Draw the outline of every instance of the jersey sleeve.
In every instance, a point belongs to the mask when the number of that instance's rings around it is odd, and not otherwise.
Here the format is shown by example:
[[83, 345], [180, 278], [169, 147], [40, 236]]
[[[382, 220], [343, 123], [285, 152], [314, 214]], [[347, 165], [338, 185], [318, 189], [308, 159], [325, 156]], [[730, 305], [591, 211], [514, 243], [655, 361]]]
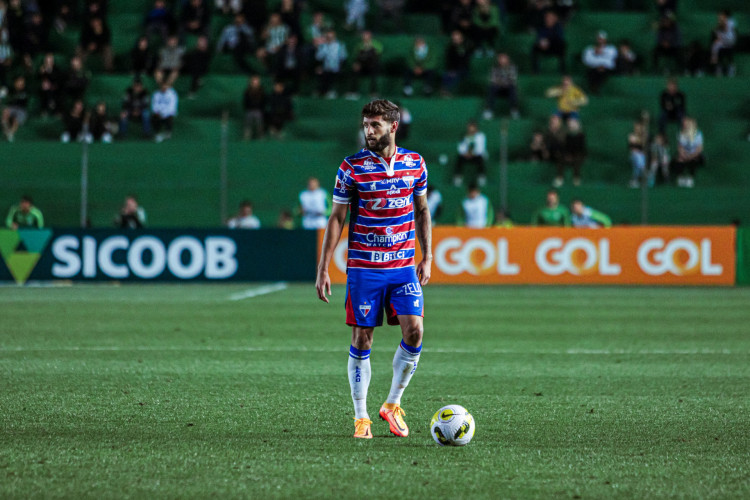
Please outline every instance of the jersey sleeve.
[[351, 166], [345, 160], [338, 169], [335, 185], [333, 192], [333, 202], [341, 204], [349, 204], [352, 198], [351, 194], [354, 189], [354, 182], [352, 178], [353, 170]]
[[421, 167], [420, 171], [420, 175], [415, 184], [414, 191], [415, 196], [422, 196], [426, 195], [427, 189], [427, 179], [428, 175], [427, 170], [426, 163], [423, 158], [420, 157]]

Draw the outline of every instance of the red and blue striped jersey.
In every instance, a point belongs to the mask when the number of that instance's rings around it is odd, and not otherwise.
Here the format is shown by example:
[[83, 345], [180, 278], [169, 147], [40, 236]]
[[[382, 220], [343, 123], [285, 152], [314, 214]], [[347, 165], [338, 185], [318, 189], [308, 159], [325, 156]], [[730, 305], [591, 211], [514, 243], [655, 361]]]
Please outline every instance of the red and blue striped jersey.
[[348, 268], [381, 269], [397, 269], [414, 266], [415, 246], [415, 224], [413, 204], [414, 196], [424, 196], [427, 189], [427, 169], [423, 157], [417, 153], [398, 147], [389, 164], [380, 156], [366, 149], [344, 159], [338, 171], [333, 196], [334, 203], [350, 204], [350, 217], [348, 239]]

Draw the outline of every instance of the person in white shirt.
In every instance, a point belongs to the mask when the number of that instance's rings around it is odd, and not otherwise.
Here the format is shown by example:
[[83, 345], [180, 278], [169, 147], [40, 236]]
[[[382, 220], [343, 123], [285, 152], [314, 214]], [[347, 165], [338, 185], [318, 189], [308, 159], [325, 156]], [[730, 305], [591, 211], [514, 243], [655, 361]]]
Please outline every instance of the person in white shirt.
[[227, 225], [229, 229], [259, 229], [261, 226], [259, 219], [253, 213], [253, 206], [251, 202], [245, 199], [240, 205], [239, 213], [234, 217], [228, 220]]
[[462, 201], [462, 205], [464, 216], [465, 226], [469, 228], [484, 228], [492, 226], [493, 208], [488, 198], [482, 194], [478, 186], [473, 184], [468, 188], [467, 197]]
[[434, 223], [439, 216], [441, 215], [443, 206], [443, 199], [442, 195], [439, 190], [435, 188], [434, 184], [429, 184], [427, 188], [427, 201], [428, 207], [430, 211], [431, 219]]
[[710, 54], [710, 64], [718, 77], [724, 74], [730, 76], [734, 76], [735, 72], [735, 67], [733, 61], [733, 51], [737, 39], [735, 23], [729, 10], [723, 10], [718, 13], [718, 22], [712, 33], [712, 40]]
[[[167, 83], [163, 83], [158, 90], [153, 93], [151, 100], [151, 106], [153, 127], [156, 134], [155, 141], [158, 143], [170, 138], [172, 132], [174, 119], [177, 115], [178, 107], [178, 96], [175, 90]], [[166, 130], [163, 134], [161, 131], [162, 127]]]
[[477, 168], [477, 183], [481, 186], [486, 185], [486, 172], [485, 161], [488, 156], [486, 146], [486, 135], [478, 129], [476, 121], [470, 121], [467, 125], [466, 132], [463, 138], [459, 143], [457, 148], [458, 152], [458, 156], [455, 169], [454, 184], [457, 188], [463, 184], [463, 175], [465, 163], [473, 163]]
[[584, 64], [587, 68], [587, 74], [589, 86], [592, 93], [598, 94], [601, 87], [606, 81], [609, 75], [615, 71], [618, 52], [615, 46], [607, 43], [607, 33], [603, 31], [598, 31], [596, 44], [588, 47], [584, 50], [582, 58]]
[[307, 189], [301, 192], [299, 197], [303, 228], [308, 229], [325, 229], [331, 211], [328, 193], [320, 187], [320, 183], [318, 179], [314, 177], [309, 177], [307, 185]]

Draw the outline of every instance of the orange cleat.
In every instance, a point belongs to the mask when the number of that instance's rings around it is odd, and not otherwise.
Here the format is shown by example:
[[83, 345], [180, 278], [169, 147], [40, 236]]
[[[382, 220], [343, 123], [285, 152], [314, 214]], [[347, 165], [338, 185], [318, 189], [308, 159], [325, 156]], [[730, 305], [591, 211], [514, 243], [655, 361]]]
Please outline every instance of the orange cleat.
[[398, 437], [407, 437], [409, 433], [409, 429], [402, 417], [406, 414], [398, 404], [384, 403], [379, 412], [380, 419], [388, 421], [391, 433]]
[[354, 438], [360, 438], [369, 439], [373, 438], [371, 431], [372, 420], [365, 418], [355, 419], [355, 429]]

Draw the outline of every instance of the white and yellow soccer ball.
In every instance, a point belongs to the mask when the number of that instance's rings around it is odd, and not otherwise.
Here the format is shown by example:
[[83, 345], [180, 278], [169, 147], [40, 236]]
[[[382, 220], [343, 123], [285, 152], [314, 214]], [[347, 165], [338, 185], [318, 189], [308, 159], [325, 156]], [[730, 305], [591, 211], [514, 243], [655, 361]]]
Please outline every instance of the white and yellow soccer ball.
[[432, 436], [436, 442], [442, 446], [463, 446], [469, 443], [472, 439], [474, 435], [476, 426], [473, 416], [463, 407], [459, 405], [449, 405], [441, 408], [435, 413], [431, 420], [430, 427]]

